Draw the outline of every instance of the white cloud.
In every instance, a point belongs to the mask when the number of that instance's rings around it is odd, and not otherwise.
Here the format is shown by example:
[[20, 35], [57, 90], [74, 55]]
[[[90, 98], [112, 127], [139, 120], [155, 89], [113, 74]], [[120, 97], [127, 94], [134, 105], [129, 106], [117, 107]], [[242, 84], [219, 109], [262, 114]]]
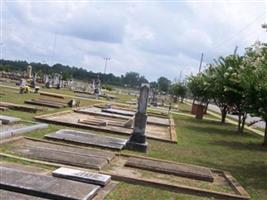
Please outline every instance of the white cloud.
[[[131, 71], [136, 71], [152, 80], [156, 79], [160, 76], [165, 76], [172, 80], [179, 75], [181, 69], [184, 75], [198, 70], [200, 55], [204, 51], [204, 62], [210, 62], [214, 57], [224, 54], [233, 52], [235, 45], [239, 45], [239, 53], [246, 46], [258, 39], [266, 41], [266, 32], [260, 27], [264, 20], [263, 12], [267, 13], [264, 3], [230, 3], [230, 1], [205, 3], [176, 2], [170, 3], [155, 3], [150, 2], [144, 3], [107, 3], [77, 2], [71, 1], [56, 3], [20, 2], [4, 2], [4, 24], [3, 28], [4, 40], [4, 58], [9, 59], [23, 59], [23, 60], [54, 63], [58, 62], [74, 66], [83, 67], [89, 70], [104, 72], [104, 62], [103, 57], [110, 56], [111, 60], [108, 65], [107, 72], [119, 75]], [[53, 45], [56, 33], [56, 46]]]

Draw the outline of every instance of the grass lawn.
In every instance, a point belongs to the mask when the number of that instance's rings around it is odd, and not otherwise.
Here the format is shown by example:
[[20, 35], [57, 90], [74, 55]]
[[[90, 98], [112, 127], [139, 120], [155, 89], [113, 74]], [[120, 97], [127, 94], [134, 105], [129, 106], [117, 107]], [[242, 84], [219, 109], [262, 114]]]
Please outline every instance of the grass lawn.
[[[267, 148], [260, 146], [263, 140], [262, 137], [245, 132], [242, 136], [236, 132], [235, 126], [228, 124], [222, 125], [218, 122], [206, 120], [201, 121], [188, 117], [178, 115], [174, 115], [177, 128], [178, 144], [171, 144], [149, 140], [149, 151], [147, 155], [152, 157], [205, 166], [225, 170], [231, 172], [234, 177], [242, 184], [252, 197], [252, 199], [261, 200], [266, 199], [267, 193]], [[153, 190], [149, 188], [125, 184], [121, 184], [120, 187], [111, 194], [108, 199], [123, 199], [127, 200], [140, 199], [203, 199], [199, 197], [187, 196], [159, 190]]]
[[[228, 124], [223, 125], [213, 120], [197, 120], [192, 117], [173, 114], [175, 120], [178, 140], [178, 144], [171, 144], [152, 140], [148, 140], [149, 146], [149, 150], [146, 156], [175, 161], [199, 165], [229, 171], [245, 188], [251, 196], [253, 200], [264, 200], [267, 196], [267, 148], [262, 147], [263, 137], [246, 132], [241, 135], [236, 132], [236, 126]], [[146, 199], [161, 200], [166, 199], [170, 200], [183, 199], [189, 200], [198, 199], [200, 200], [205, 198], [190, 195], [180, 194], [143, 186], [120, 183], [115, 191], [108, 195], [107, 200], [139, 200]], [[0, 99], [2, 101], [8, 101], [16, 103], [22, 103], [27, 98], [34, 94], [17, 96], [12, 94]], [[48, 129], [38, 131], [27, 134], [27, 135], [41, 138], [45, 134], [56, 130], [62, 128], [62, 126], [50, 125]], [[29, 120], [33, 119], [34, 114], [30, 113], [11, 111], [0, 112], [0, 114], [16, 116]], [[189, 106], [183, 105], [184, 112], [188, 112]], [[122, 151], [128, 153], [145, 155], [140, 153]], [[84, 104], [91, 104], [95, 102], [89, 101]], [[59, 111], [54, 109], [48, 112]]]

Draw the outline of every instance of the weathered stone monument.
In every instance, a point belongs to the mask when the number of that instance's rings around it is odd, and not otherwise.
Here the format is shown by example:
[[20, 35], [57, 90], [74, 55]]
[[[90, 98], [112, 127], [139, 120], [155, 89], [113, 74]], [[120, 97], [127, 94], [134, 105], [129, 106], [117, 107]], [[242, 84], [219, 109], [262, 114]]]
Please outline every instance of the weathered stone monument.
[[32, 78], [32, 67], [33, 66], [29, 65], [27, 67], [27, 73], [26, 71], [27, 75], [27, 78]]
[[148, 151], [147, 150], [147, 144], [146, 140], [145, 131], [147, 119], [147, 115], [146, 113], [148, 100], [149, 92], [149, 84], [142, 84], [140, 91], [140, 94], [138, 102], [138, 107], [137, 111], [135, 115], [134, 122], [134, 126], [133, 131], [126, 145], [126, 149], [144, 152]]
[[101, 93], [101, 82], [99, 78], [99, 76], [95, 82], [95, 94], [100, 95]]
[[58, 75], [57, 78], [57, 83], [56, 88], [59, 89], [62, 87], [61, 80], [61, 75]]
[[151, 105], [156, 106], [157, 106], [158, 102], [157, 104], [158, 98], [157, 97], [157, 93], [156, 89], [153, 89], [152, 92], [152, 100]]
[[36, 87], [36, 73], [33, 73], [33, 75], [31, 83], [31, 87], [34, 88]]

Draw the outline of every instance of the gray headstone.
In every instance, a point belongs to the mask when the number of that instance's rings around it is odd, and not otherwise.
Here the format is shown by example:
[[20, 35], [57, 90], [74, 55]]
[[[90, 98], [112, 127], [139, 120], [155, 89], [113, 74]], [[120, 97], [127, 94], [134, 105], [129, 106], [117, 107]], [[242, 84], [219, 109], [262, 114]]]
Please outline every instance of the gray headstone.
[[54, 171], [53, 171], [52, 175], [56, 177], [64, 178], [73, 180], [83, 182], [104, 186], [110, 182], [111, 180], [111, 176], [107, 175], [100, 174], [96, 173], [73, 169], [62, 167], [58, 169]]
[[138, 102], [138, 108], [137, 112], [144, 114], [146, 114], [147, 104], [149, 93], [149, 84], [142, 84], [140, 91], [140, 94]]
[[146, 125], [147, 119], [146, 111], [147, 107], [149, 92], [149, 84], [142, 84], [140, 91], [140, 95], [138, 101], [138, 107], [137, 111], [135, 115], [134, 122], [134, 126], [133, 131], [126, 145], [127, 149], [132, 150], [146, 152], [147, 148], [147, 146], [145, 132]]

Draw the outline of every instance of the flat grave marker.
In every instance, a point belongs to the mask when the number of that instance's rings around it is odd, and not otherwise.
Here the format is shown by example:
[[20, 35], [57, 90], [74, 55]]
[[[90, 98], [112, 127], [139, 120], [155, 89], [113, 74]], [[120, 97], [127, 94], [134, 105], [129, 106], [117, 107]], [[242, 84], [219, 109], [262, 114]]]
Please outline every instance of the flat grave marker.
[[26, 194], [49, 198], [54, 199], [63, 200], [79, 200], [92, 199], [100, 188], [100, 186], [78, 182], [57, 178], [50, 176], [39, 175], [12, 169], [4, 167], [0, 167], [1, 172], [0, 187], [2, 189], [12, 190], [16, 192], [21, 192]]
[[125, 166], [130, 167], [138, 168], [148, 170], [162, 173], [171, 174], [183, 177], [197, 179], [195, 180], [200, 180], [212, 182], [214, 181], [214, 179], [210, 170], [210, 169], [202, 167], [179, 164], [153, 160], [154, 159], [145, 159], [133, 157], [130, 157], [127, 161]]
[[111, 176], [107, 175], [90, 172], [88, 172], [80, 170], [73, 169], [62, 167], [54, 171], [53, 171], [52, 175], [56, 177], [64, 178], [77, 181], [89, 183], [97, 185], [104, 186], [108, 184], [111, 180]]
[[101, 110], [103, 111], [101, 112], [105, 112], [114, 114], [118, 114], [126, 116], [134, 116], [135, 113], [131, 111], [117, 109], [111, 108], [106, 108], [108, 109], [105, 108]]
[[19, 193], [11, 191], [0, 189], [0, 199], [3, 200], [48, 200], [47, 198], [43, 198], [29, 195], [21, 193]]
[[18, 141], [11, 146], [10, 150], [15, 153], [22, 156], [28, 158], [57, 163], [80, 167], [89, 168], [100, 170], [105, 166], [109, 164], [109, 163], [115, 156], [115, 154], [110, 152], [100, 150], [75, 147], [64, 145], [60, 145], [47, 142], [40, 142], [32, 141], [28, 139], [23, 139], [22, 141]]
[[0, 115], [0, 121], [2, 121], [2, 124], [8, 124], [15, 123], [21, 121], [21, 119], [19, 118], [8, 116], [4, 115]]
[[100, 135], [94, 134], [89, 132], [85, 132], [67, 129], [63, 129], [53, 133], [52, 133], [45, 135], [46, 138], [59, 140], [63, 141], [72, 142], [85, 145], [89, 145], [102, 147], [114, 149], [119, 150], [123, 149], [127, 141], [128, 140], [118, 138]]

